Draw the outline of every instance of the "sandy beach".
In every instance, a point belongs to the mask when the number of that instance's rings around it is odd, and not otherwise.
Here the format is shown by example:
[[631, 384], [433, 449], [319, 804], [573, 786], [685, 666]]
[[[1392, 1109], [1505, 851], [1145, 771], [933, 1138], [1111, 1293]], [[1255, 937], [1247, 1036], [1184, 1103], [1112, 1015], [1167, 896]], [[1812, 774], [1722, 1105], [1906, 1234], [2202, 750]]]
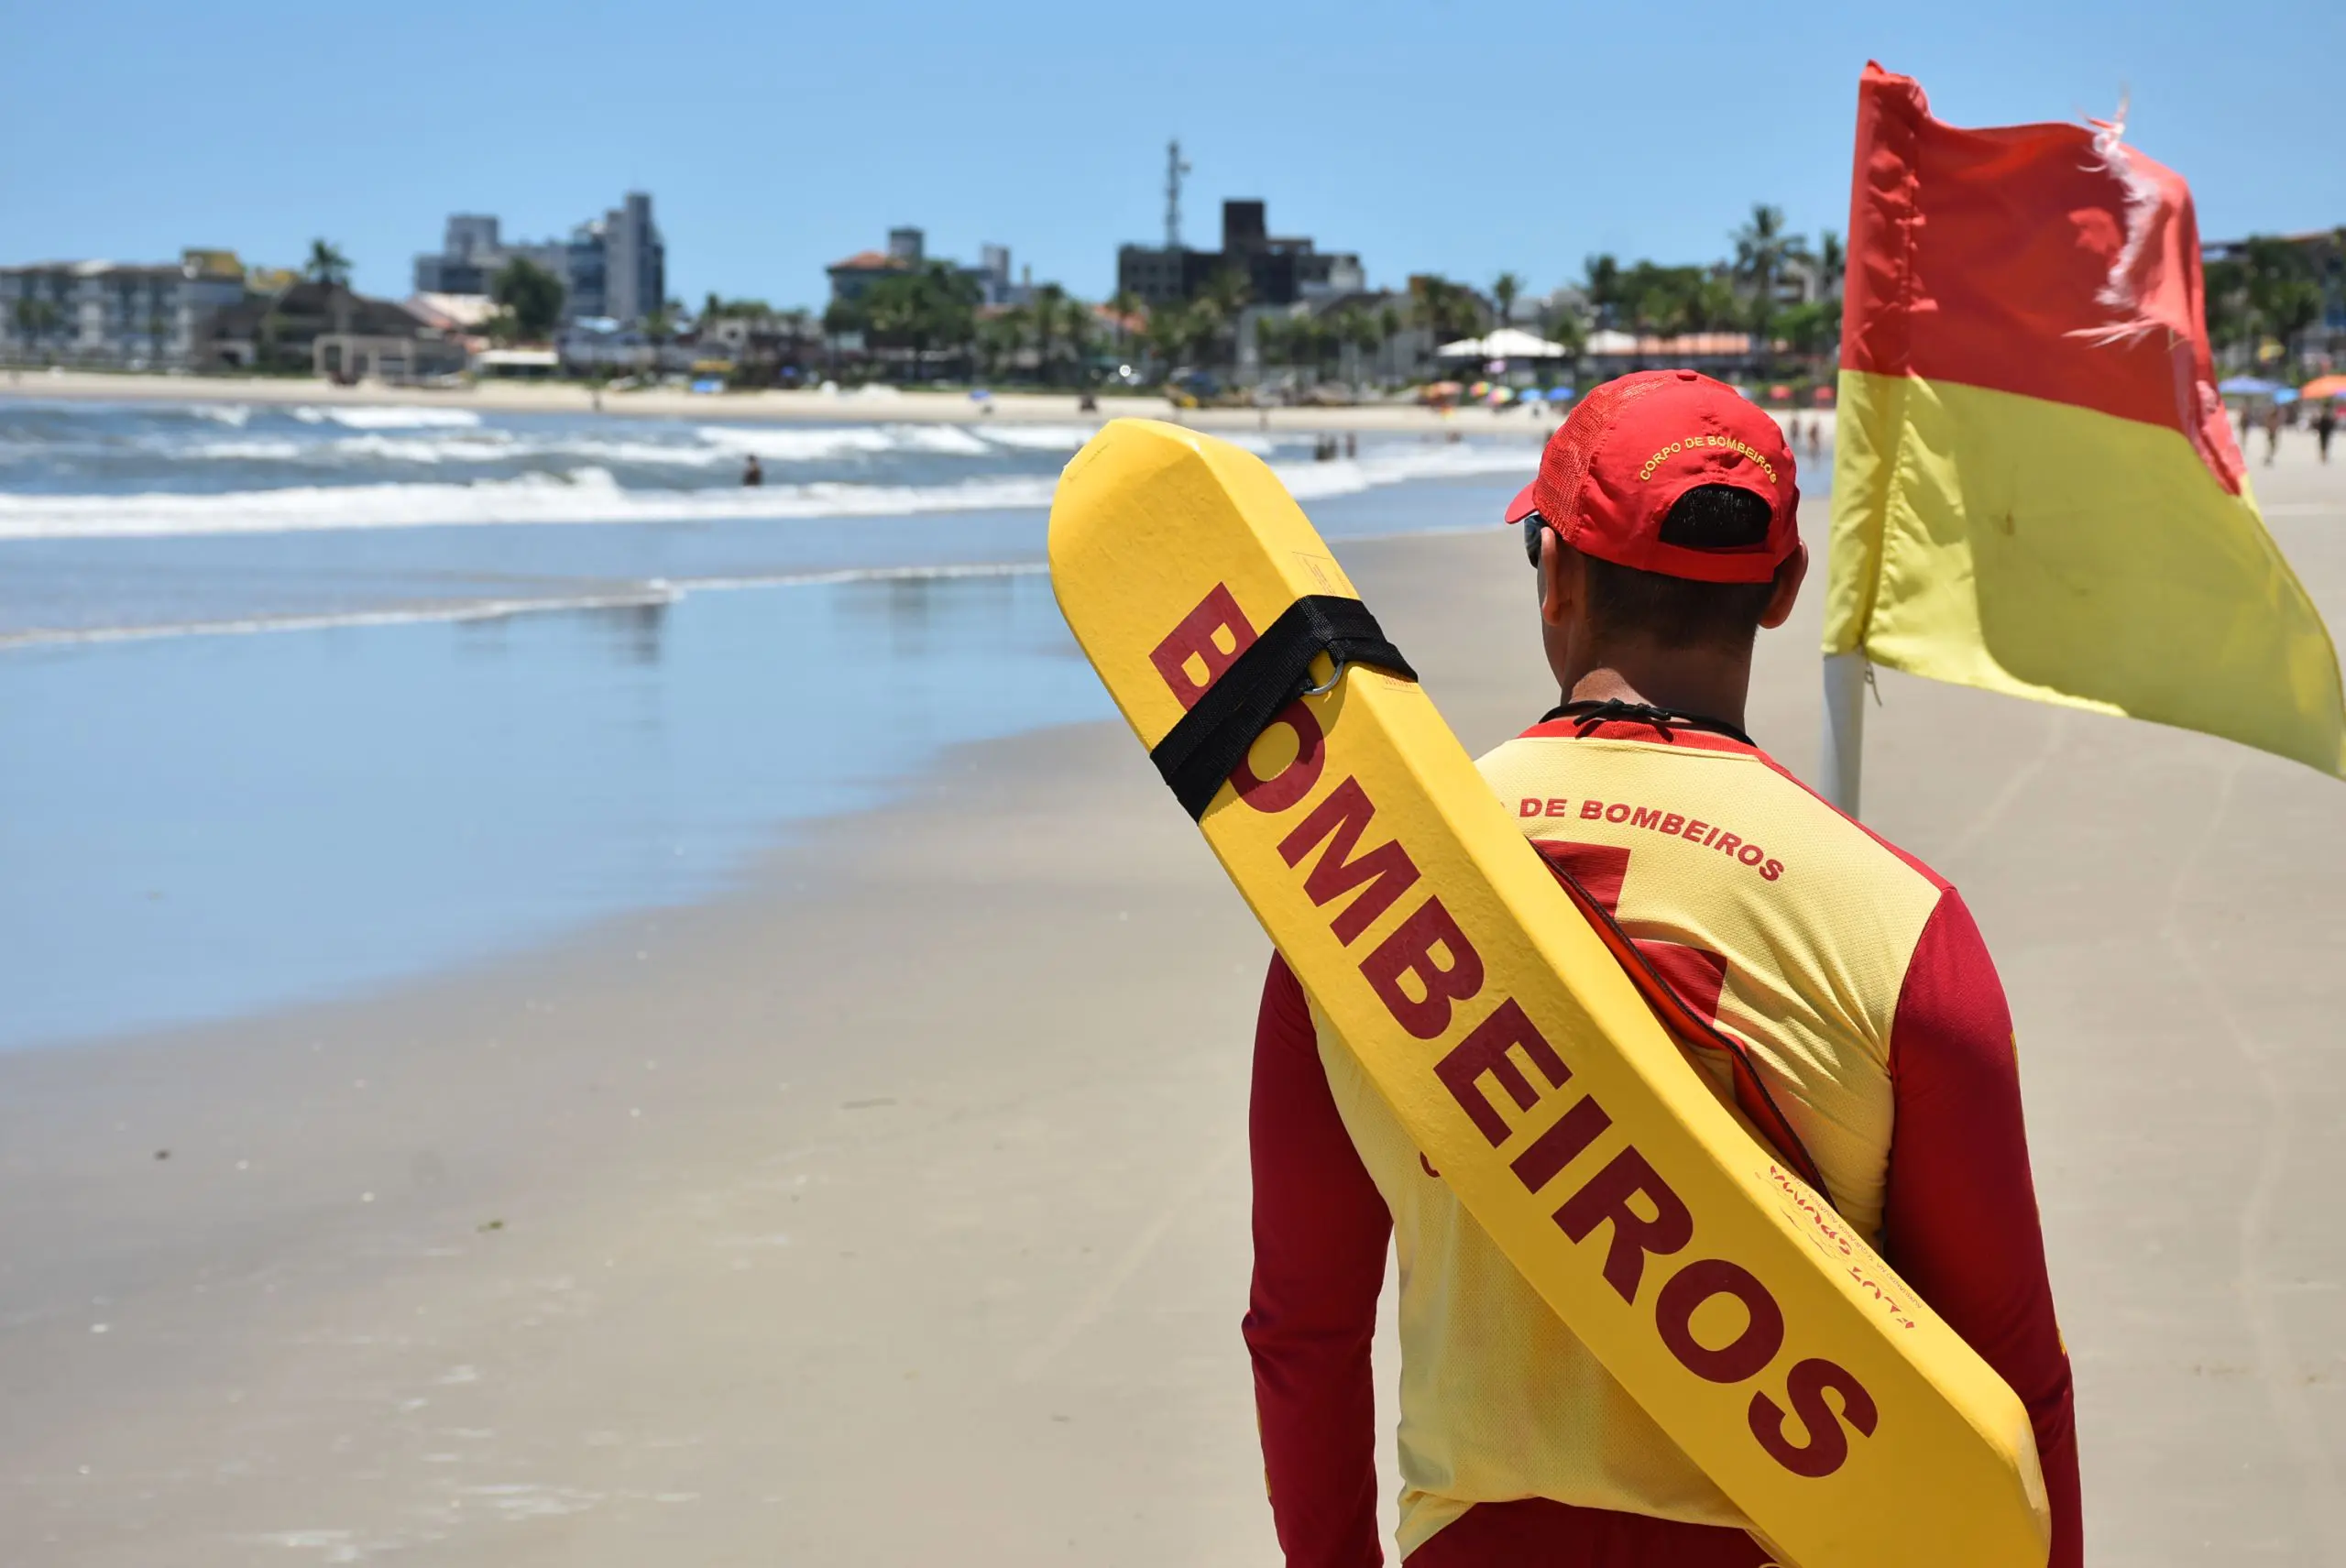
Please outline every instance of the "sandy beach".
[[[904, 795], [766, 856], [735, 893], [433, 979], [250, 1019], [0, 1058], [0, 1561], [95, 1568], [398, 1561], [450, 1564], [1272, 1564], [1240, 1320], [1246, 1288], [1246, 1050], [1266, 942], [1125, 730], [1101, 722], [961, 748]], [[2216, 740], [1886, 675], [1868, 722], [1867, 817], [1964, 888], [2013, 1000], [2055, 1287], [2077, 1375], [2089, 1541], [2098, 1564], [2346, 1564], [2346, 1238], [2328, 1199], [2346, 1187], [2346, 1060], [2336, 1043], [2346, 796], [2336, 781]], [[1517, 544], [1499, 531], [1344, 545], [1346, 565], [1470, 750], [1495, 744], [1548, 704]], [[2334, 626], [2346, 623], [2346, 470], [2291, 457], [2253, 473], [2277, 535]], [[1786, 631], [1763, 639], [1749, 728], [1797, 771], [1814, 761], [1815, 594]]]
[[[613, 414], [779, 422], [860, 421], [953, 423], [1064, 423], [1124, 416], [1174, 419], [1200, 429], [1495, 433], [1551, 428], [1555, 421], [1520, 410], [1468, 409], [1446, 414], [1407, 401], [1353, 407], [1178, 410], [1157, 395], [1102, 395], [1096, 413], [1083, 413], [1077, 395], [1004, 390], [980, 403], [965, 393], [876, 387], [836, 393], [776, 389], [705, 394], [660, 388], [606, 393], [599, 409]], [[490, 380], [462, 388], [438, 389], [364, 384], [348, 388], [320, 378], [23, 371], [0, 381], [0, 394], [93, 400], [153, 400], [299, 405], [389, 405], [471, 409], [483, 411], [580, 413], [597, 410], [594, 395], [582, 384]]]

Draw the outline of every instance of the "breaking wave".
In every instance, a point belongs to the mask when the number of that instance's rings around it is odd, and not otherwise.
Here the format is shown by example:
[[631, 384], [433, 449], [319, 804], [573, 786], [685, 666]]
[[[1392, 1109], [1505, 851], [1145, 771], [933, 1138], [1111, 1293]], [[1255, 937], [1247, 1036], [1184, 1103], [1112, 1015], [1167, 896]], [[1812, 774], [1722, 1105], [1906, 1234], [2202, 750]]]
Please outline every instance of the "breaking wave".
[[[134, 537], [484, 525], [631, 523], [684, 521], [880, 517], [945, 511], [1043, 508], [1048, 504], [1058, 477], [1048, 473], [984, 476], [931, 484], [818, 482], [684, 488], [626, 487], [605, 466], [591, 464], [563, 474], [533, 473], [477, 480], [285, 486], [208, 494], [159, 491], [117, 494], [0, 493], [0, 539]], [[1529, 472], [1537, 462], [1537, 447], [1459, 444], [1409, 444], [1330, 462], [1274, 463], [1280, 478], [1299, 499], [1311, 500], [1414, 481]], [[809, 430], [712, 428], [748, 439], [897, 439], [899, 426]], [[256, 460], [279, 456], [273, 442], [219, 443]], [[981, 439], [956, 427], [904, 427], [974, 441]], [[719, 451], [717, 461], [738, 462], [738, 454]]]
[[474, 428], [482, 422], [480, 414], [470, 410], [417, 407], [360, 405], [300, 406], [291, 410], [292, 417], [305, 424], [331, 423], [359, 430], [451, 428]]

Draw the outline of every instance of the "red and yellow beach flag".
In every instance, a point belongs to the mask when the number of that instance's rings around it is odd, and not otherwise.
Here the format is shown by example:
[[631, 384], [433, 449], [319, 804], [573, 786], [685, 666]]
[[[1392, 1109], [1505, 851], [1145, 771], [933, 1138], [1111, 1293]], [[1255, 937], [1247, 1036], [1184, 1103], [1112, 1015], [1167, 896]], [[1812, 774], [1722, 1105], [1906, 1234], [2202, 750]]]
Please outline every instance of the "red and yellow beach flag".
[[2122, 143], [2121, 124], [1959, 129], [1933, 119], [1918, 82], [1869, 65], [1860, 85], [1844, 323], [1825, 648], [1927, 677], [2198, 729], [2253, 745], [2346, 777], [2346, 709], [2335, 652], [2319, 616], [2263, 525], [2213, 383], [2193, 203], [2183, 179]]

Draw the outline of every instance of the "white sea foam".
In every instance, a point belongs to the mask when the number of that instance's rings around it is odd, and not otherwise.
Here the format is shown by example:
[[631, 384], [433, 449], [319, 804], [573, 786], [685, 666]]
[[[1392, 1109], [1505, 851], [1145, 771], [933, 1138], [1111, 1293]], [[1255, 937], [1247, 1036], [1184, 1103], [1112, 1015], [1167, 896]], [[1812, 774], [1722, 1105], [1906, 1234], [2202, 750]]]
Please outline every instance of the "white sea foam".
[[873, 454], [894, 450], [894, 443], [886, 428], [878, 426], [805, 427], [697, 426], [693, 433], [711, 450], [735, 462], [751, 453], [767, 461], [817, 461], [858, 454]]
[[992, 446], [1002, 449], [1074, 453], [1097, 433], [1097, 426], [1079, 425], [1049, 425], [989, 424], [978, 427], [971, 433]]
[[170, 457], [211, 460], [270, 461], [297, 461], [306, 449], [303, 444], [289, 438], [255, 438], [251, 439], [202, 442], [184, 446], [154, 448]]
[[526, 615], [641, 608], [677, 602], [689, 593], [817, 587], [868, 582], [942, 580], [1038, 576], [1048, 572], [1047, 564], [1039, 561], [842, 568], [817, 572], [677, 580], [652, 579], [627, 588], [594, 594], [452, 601], [383, 609], [268, 616], [113, 627], [35, 629], [0, 633], [0, 648], [148, 641], [174, 637], [248, 635], [276, 632], [503, 620]]
[[[994, 449], [959, 426], [895, 424], [800, 428], [764, 426], [710, 425], [696, 427], [695, 434], [707, 444], [706, 449], [733, 462], [752, 454], [768, 462], [810, 462], [850, 456], [904, 452], [970, 456], [988, 456]], [[674, 449], [677, 458], [686, 457], [686, 449]]]
[[252, 405], [245, 404], [211, 404], [199, 403], [189, 405], [189, 411], [197, 418], [242, 429], [248, 422], [253, 412]]
[[490, 524], [574, 524], [762, 518], [777, 519], [899, 515], [927, 511], [1040, 507], [1047, 504], [1054, 480], [1045, 476], [977, 478], [942, 487], [860, 486], [836, 483], [689, 490], [622, 488], [606, 469], [589, 467], [565, 478], [538, 475], [477, 482], [291, 487], [207, 495], [161, 492], [118, 496], [0, 494], [0, 538], [129, 537]]
[[471, 410], [442, 408], [358, 405], [301, 406], [292, 409], [293, 417], [308, 424], [332, 423], [356, 430], [466, 428], [480, 425], [481, 416]]
[[[1029, 453], [1073, 455], [1097, 432], [1092, 425], [969, 425], [898, 423], [813, 427], [711, 424], [679, 430], [674, 439], [659, 439], [639, 426], [622, 433], [554, 433], [478, 424], [467, 410], [330, 409], [305, 408], [294, 411], [306, 423], [323, 427], [316, 436], [279, 435], [213, 440], [154, 437], [141, 443], [160, 455], [192, 461], [283, 462], [313, 467], [375, 463], [437, 466], [543, 461], [714, 470], [736, 468], [751, 454], [770, 467], [881, 458], [900, 455], [988, 459]], [[1237, 433], [1222, 438], [1266, 458], [1278, 454], [1282, 444], [1266, 435]], [[1290, 436], [1285, 449], [1295, 452], [1302, 444]], [[376, 416], [390, 416], [376, 428]]]
[[[852, 518], [963, 510], [1047, 507], [1057, 480], [1048, 475], [977, 477], [937, 485], [864, 485], [833, 482], [685, 489], [622, 488], [606, 467], [585, 466], [566, 476], [538, 474], [477, 481], [284, 487], [212, 494], [0, 494], [0, 538], [126, 537], [496, 524], [581, 524], [750, 519]], [[1415, 480], [1527, 473], [1536, 465], [1537, 448], [1415, 444], [1331, 462], [1277, 464], [1275, 471], [1299, 499], [1325, 499]], [[780, 432], [788, 435], [850, 433]]]
[[1410, 481], [1529, 474], [1537, 468], [1540, 448], [1529, 443], [1519, 446], [1481, 446], [1460, 444], [1409, 447], [1328, 461], [1275, 464], [1273, 467], [1292, 495], [1301, 501], [1351, 494]]

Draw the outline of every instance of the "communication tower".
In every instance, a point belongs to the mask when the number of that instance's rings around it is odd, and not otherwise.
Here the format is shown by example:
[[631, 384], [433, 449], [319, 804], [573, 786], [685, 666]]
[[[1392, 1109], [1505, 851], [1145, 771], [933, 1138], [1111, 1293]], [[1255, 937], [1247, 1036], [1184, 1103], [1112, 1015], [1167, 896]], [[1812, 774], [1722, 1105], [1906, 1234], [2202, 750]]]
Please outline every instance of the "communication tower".
[[1168, 142], [1166, 192], [1166, 249], [1178, 252], [1181, 248], [1180, 229], [1180, 193], [1183, 176], [1190, 170], [1190, 165], [1182, 159], [1178, 139]]

